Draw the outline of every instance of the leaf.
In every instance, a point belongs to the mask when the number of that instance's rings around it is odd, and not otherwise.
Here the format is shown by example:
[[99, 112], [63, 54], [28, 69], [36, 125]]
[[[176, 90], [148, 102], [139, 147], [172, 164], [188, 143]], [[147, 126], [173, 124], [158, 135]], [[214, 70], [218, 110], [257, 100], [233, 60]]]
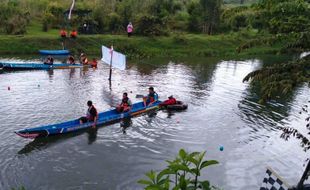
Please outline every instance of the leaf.
[[194, 175], [200, 176], [200, 173], [198, 169], [196, 168], [194, 168], [189, 171]]
[[190, 172], [190, 170], [186, 165], [178, 164], [175, 164], [168, 166], [172, 171], [174, 171], [175, 174], [177, 171], [183, 171]]
[[209, 160], [202, 162], [202, 163], [200, 167], [200, 170], [206, 167], [212, 165], [220, 163], [219, 162], [215, 160]]
[[186, 159], [187, 155], [187, 154], [184, 149], [180, 149], [179, 154], [180, 158], [182, 158], [182, 160]]
[[180, 180], [179, 185], [181, 190], [186, 190], [187, 188], [187, 182], [185, 178], [186, 177], [182, 175], [181, 177], [180, 175], [180, 179], [179, 182]]
[[150, 178], [148, 179], [151, 179], [154, 185], [155, 183], [156, 174], [152, 169], [150, 172], [146, 173], [146, 176]]
[[206, 151], [202, 152], [199, 156], [198, 160], [199, 166], [202, 161], [206, 153]]
[[171, 174], [175, 174], [176, 173], [172, 171], [168, 168], [163, 170], [157, 175], [157, 181], [161, 180], [163, 176]]
[[153, 183], [152, 182], [147, 180], [142, 179], [138, 181], [139, 184], [148, 185], [152, 185]]
[[202, 187], [202, 190], [211, 190], [210, 184], [209, 181], [206, 180], [206, 181], [199, 182]]
[[187, 156], [191, 157], [195, 157], [195, 156], [200, 154], [200, 152], [193, 152]]
[[190, 162], [196, 166], [199, 164], [197, 160], [193, 157], [189, 157], [188, 160]]

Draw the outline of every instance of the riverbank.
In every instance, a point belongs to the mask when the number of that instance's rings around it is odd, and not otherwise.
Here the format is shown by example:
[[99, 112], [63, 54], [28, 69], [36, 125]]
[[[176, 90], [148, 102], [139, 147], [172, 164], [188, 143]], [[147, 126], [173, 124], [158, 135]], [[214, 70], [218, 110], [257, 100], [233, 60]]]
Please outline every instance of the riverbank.
[[[238, 48], [249, 41], [257, 38], [259, 34], [251, 32], [246, 33], [235, 33], [216, 35], [211, 36], [199, 34], [175, 34], [163, 37], [149, 37], [133, 36], [131, 39], [124, 35], [80, 35], [75, 39], [71, 39], [67, 38], [65, 42], [67, 48], [75, 54], [82, 52], [96, 56], [101, 56], [101, 45], [109, 46], [113, 44], [115, 50], [125, 53], [130, 58], [173, 57], [175, 58], [193, 56], [206, 57], [213, 56], [218, 57], [243, 56], [265, 54], [276, 54], [280, 52], [282, 45], [283, 44], [277, 43], [270, 45], [258, 45], [238, 52]], [[37, 54], [39, 49], [61, 49], [63, 40], [56, 34], [52, 35], [48, 33], [45, 35], [34, 35], [32, 34], [20, 36], [10, 36], [4, 35], [0, 36], [0, 55], [29, 54]]]

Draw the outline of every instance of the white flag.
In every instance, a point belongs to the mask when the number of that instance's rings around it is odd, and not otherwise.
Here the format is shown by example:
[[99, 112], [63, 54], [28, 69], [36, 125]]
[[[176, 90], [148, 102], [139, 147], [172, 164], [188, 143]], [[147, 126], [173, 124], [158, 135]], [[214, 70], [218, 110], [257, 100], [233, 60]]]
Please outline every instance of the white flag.
[[[102, 58], [101, 60], [105, 63], [109, 65], [111, 64], [111, 56], [112, 58], [112, 67], [122, 70], [125, 70], [126, 68], [126, 57], [125, 55], [120, 53], [113, 50], [113, 46], [110, 48], [108, 48], [104, 46], [102, 46]], [[112, 53], [112, 57], [111, 55]]]

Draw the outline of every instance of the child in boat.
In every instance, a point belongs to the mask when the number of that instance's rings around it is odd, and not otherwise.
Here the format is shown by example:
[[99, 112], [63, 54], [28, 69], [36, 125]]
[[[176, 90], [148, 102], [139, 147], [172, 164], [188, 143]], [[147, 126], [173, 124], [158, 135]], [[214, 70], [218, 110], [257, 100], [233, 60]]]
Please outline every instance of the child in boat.
[[132, 103], [130, 99], [129, 100], [128, 95], [125, 91], [125, 93], [123, 93], [123, 96], [121, 104], [116, 108], [117, 112], [121, 113], [122, 112], [126, 112], [130, 111], [132, 107]]
[[93, 58], [92, 62], [91, 63], [91, 67], [93, 68], [97, 68], [97, 66], [98, 62], [97, 62], [96, 58]]
[[177, 101], [172, 95], [167, 98], [169, 99], [165, 101], [160, 104], [160, 106], [174, 105], [178, 102]]
[[81, 53], [80, 58], [80, 60], [81, 64], [86, 65], [88, 65], [88, 60], [85, 53]]
[[145, 108], [147, 106], [153, 105], [152, 104], [158, 100], [158, 94], [155, 92], [153, 87], [149, 87], [149, 94], [145, 97], [143, 99], [144, 104]]
[[49, 65], [53, 65], [54, 60], [52, 56], [48, 56], [44, 62], [44, 64]]
[[88, 101], [87, 103], [88, 109], [85, 117], [82, 117], [78, 120], [80, 120], [80, 124], [86, 123], [89, 122], [93, 122], [93, 126], [91, 127], [96, 127], [96, 123], [98, 118], [98, 114], [97, 110], [94, 106], [92, 102], [93, 101]]
[[69, 56], [67, 60], [67, 64], [75, 64], [75, 60], [73, 56]]

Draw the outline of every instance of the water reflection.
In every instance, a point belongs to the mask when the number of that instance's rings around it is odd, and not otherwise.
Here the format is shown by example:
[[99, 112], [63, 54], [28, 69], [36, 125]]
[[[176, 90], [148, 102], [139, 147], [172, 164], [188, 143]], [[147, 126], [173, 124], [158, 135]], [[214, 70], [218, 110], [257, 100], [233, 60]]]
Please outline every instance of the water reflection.
[[88, 136], [88, 144], [90, 145], [95, 142], [97, 138], [97, 134], [98, 128], [97, 127], [95, 128], [91, 128], [87, 130]]
[[123, 134], [126, 134], [127, 127], [128, 129], [132, 124], [132, 120], [130, 116], [129, 118], [125, 118], [120, 122], [120, 126], [122, 129]]

